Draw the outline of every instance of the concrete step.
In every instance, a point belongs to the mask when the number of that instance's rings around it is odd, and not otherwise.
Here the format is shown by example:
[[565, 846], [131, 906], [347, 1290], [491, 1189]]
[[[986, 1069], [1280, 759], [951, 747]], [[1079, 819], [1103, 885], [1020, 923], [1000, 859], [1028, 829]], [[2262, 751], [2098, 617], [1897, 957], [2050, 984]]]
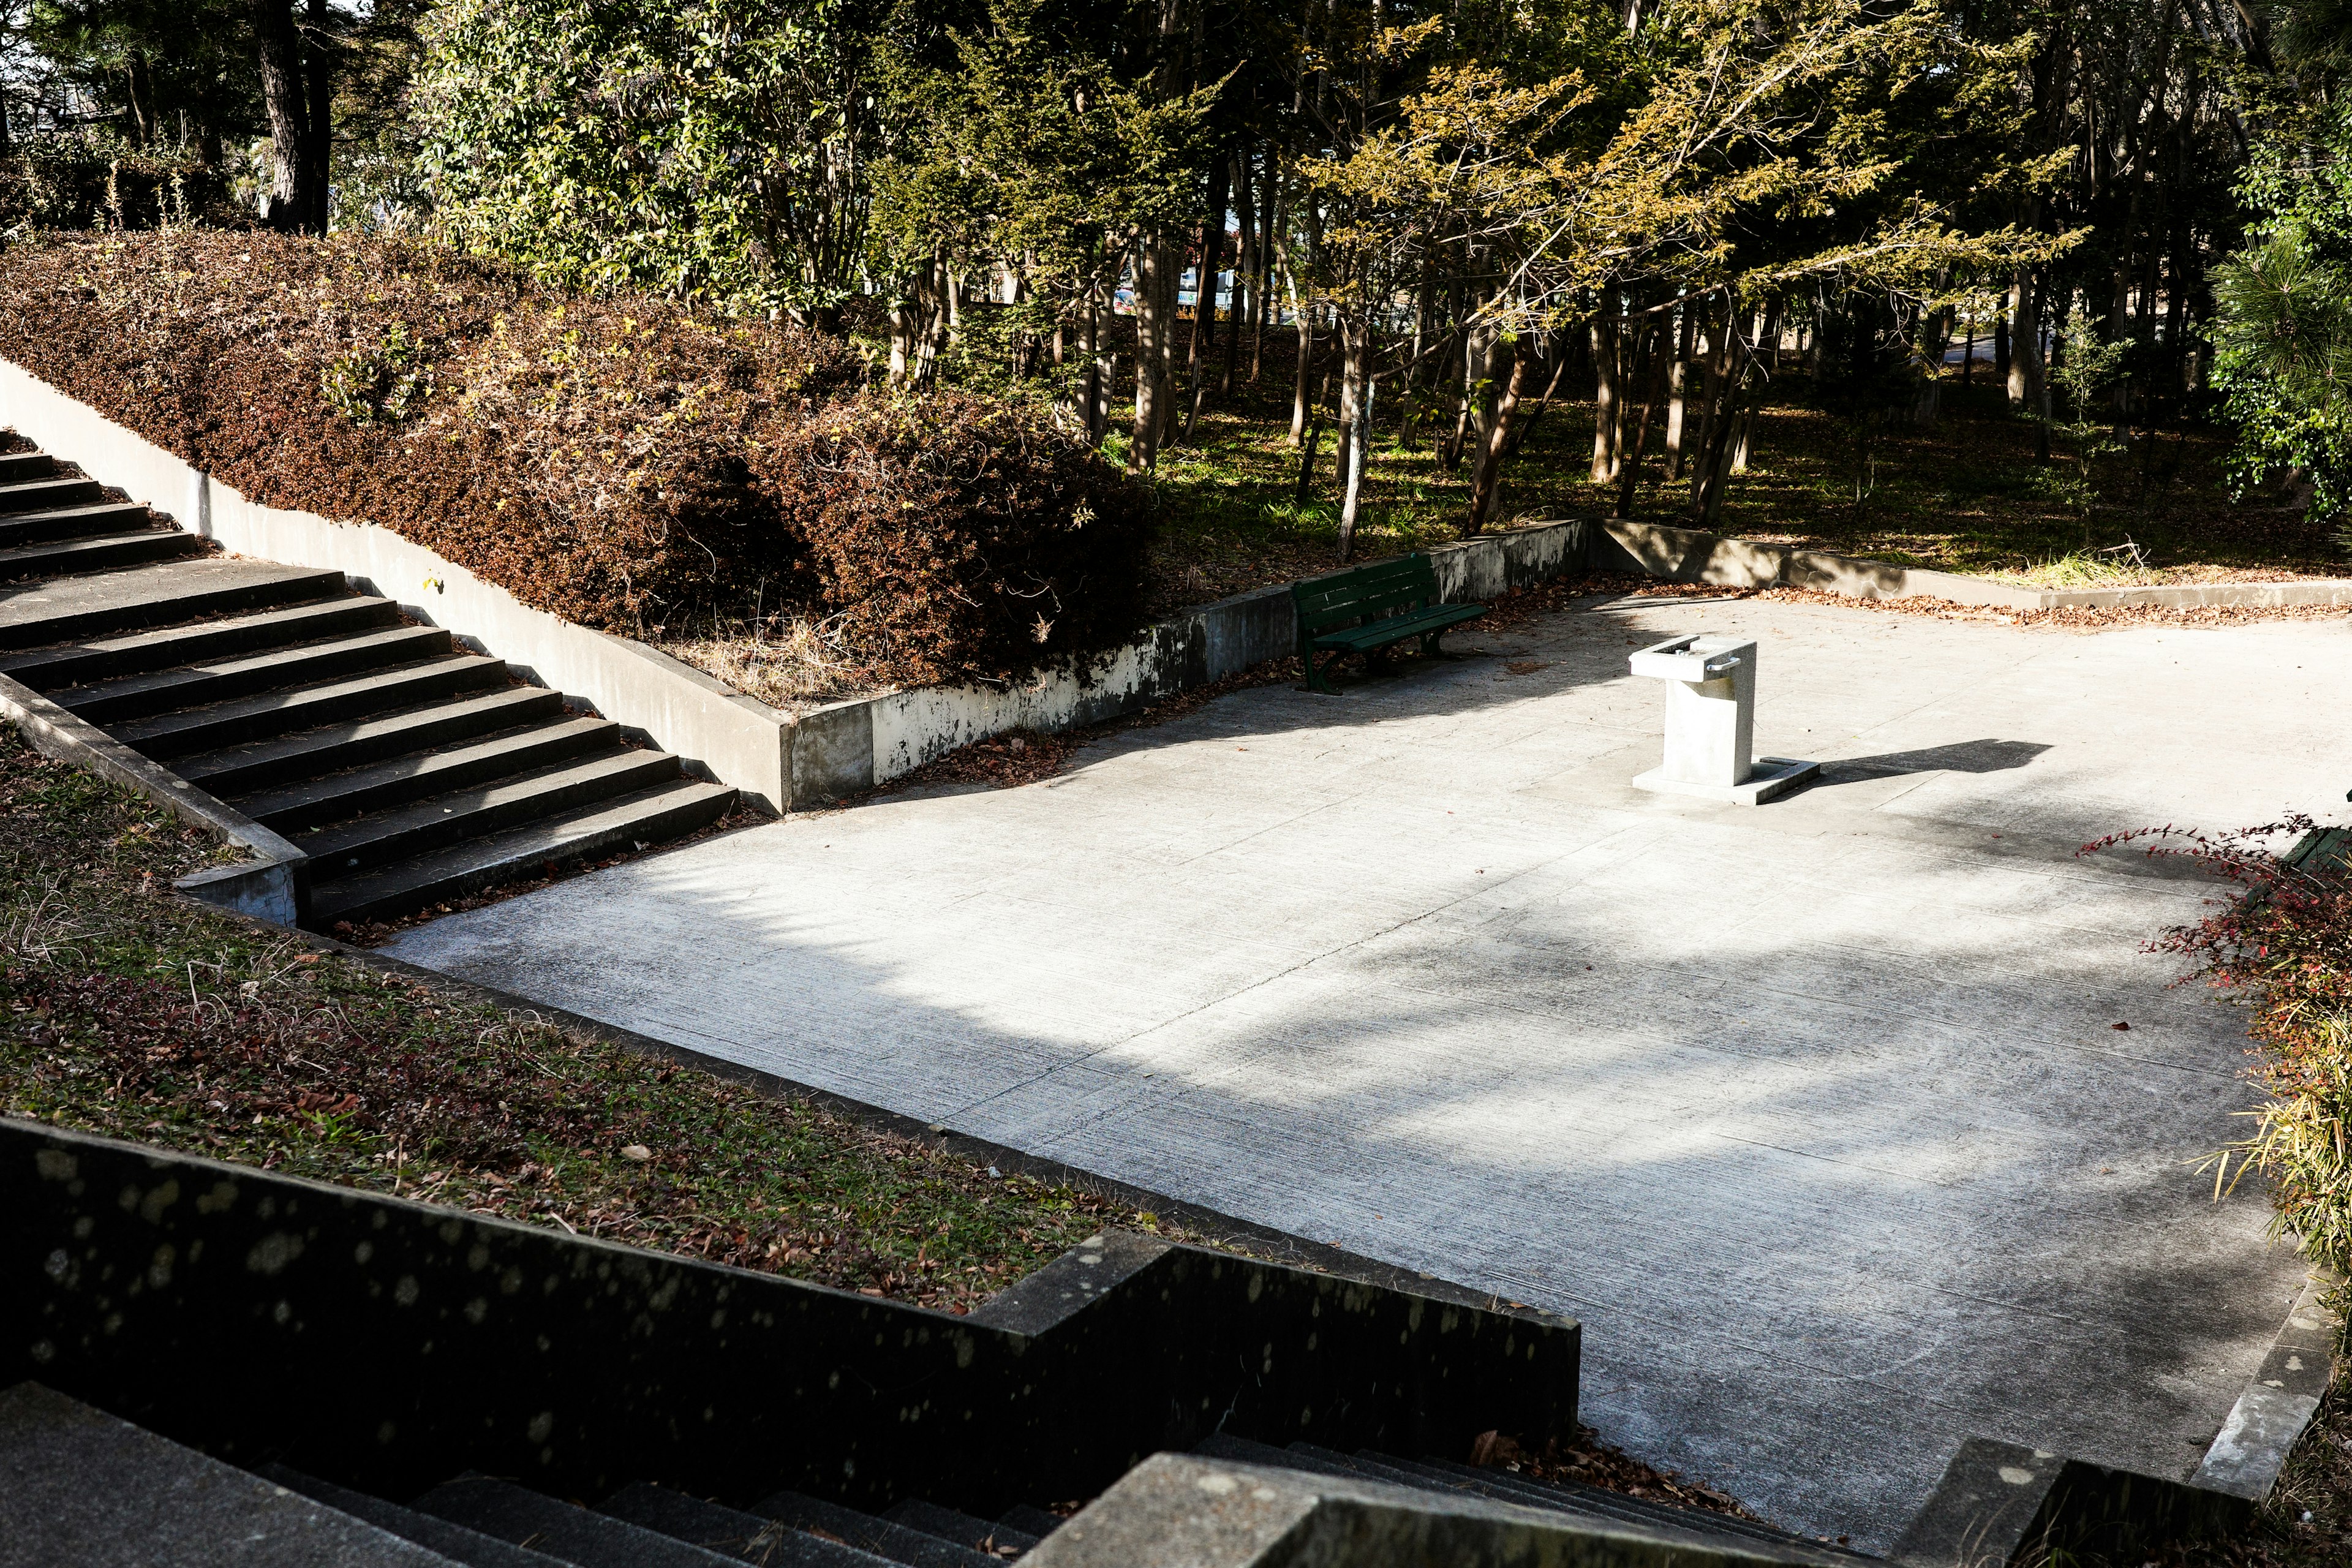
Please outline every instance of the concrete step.
[[620, 726], [598, 718], [561, 719], [442, 749], [404, 753], [370, 765], [226, 797], [236, 809], [283, 834], [515, 774], [604, 748], [619, 748]]
[[560, 872], [602, 858], [689, 833], [720, 818], [735, 801], [735, 790], [683, 777], [615, 800], [455, 845], [425, 856], [332, 880], [313, 889], [311, 925], [329, 931], [339, 921], [393, 918], [492, 886]]
[[112, 678], [92, 684], [53, 690], [53, 700], [92, 723], [107, 725], [244, 696], [408, 664], [451, 652], [451, 637], [447, 630], [427, 626], [395, 626], [352, 635], [185, 664], [177, 668]]
[[1025, 1504], [1016, 1504], [999, 1516], [999, 1522], [1040, 1539], [1054, 1532], [1065, 1521], [1063, 1517], [1043, 1509]]
[[239, 1565], [243, 1568], [450, 1568], [450, 1559], [39, 1385], [26, 1382], [0, 1394], [0, 1563], [26, 1565], [133, 1564]]
[[131, 531], [36, 543], [0, 551], [0, 582], [101, 572], [197, 553], [203, 542], [194, 536], [171, 529], [150, 529]]
[[1546, 1481], [1507, 1471], [1477, 1468], [1434, 1458], [1409, 1461], [1367, 1450], [1356, 1457], [1402, 1473], [1420, 1475], [1440, 1482], [1454, 1480], [1498, 1500], [1583, 1511], [1605, 1511], [1618, 1518], [1720, 1539], [1734, 1538], [1794, 1549], [1829, 1560], [1860, 1563], [1881, 1561], [1864, 1553], [1731, 1515], [1701, 1512], [1572, 1483]]
[[44, 692], [136, 673], [397, 625], [400, 619], [397, 605], [383, 598], [349, 595], [311, 604], [0, 656], [0, 672]]
[[504, 1480], [468, 1474], [446, 1482], [415, 1500], [413, 1508], [495, 1538], [521, 1545], [581, 1568], [715, 1568], [739, 1561], [614, 1518], [570, 1504]]
[[679, 777], [679, 759], [673, 754], [615, 745], [606, 753], [562, 761], [490, 783], [443, 793], [292, 835], [293, 843], [310, 856], [313, 889], [359, 870], [425, 855], [466, 838], [477, 837], [664, 784]]
[[147, 510], [142, 504], [100, 502], [37, 510], [0, 518], [0, 550], [19, 548], [50, 541], [139, 531], [149, 524]]
[[427, 661], [320, 684], [263, 693], [108, 726], [115, 738], [159, 761], [254, 740], [475, 690], [508, 679], [503, 661], [466, 654], [453, 654]]
[[1041, 1537], [1003, 1523], [982, 1519], [917, 1498], [895, 1502], [879, 1517], [985, 1553], [999, 1555], [1025, 1552], [1039, 1542]]
[[853, 1547], [809, 1534], [781, 1523], [695, 1498], [673, 1489], [637, 1482], [598, 1505], [598, 1511], [734, 1559], [778, 1568], [885, 1568], [889, 1560]]
[[191, 621], [203, 616], [244, 613], [324, 598], [349, 591], [341, 571], [291, 567], [273, 563], [225, 557], [192, 557], [130, 568], [118, 572], [0, 587], [0, 650], [29, 649]]
[[0, 481], [14, 482], [43, 477], [56, 471], [56, 461], [48, 453], [36, 449], [0, 455]]
[[279, 1486], [471, 1568], [562, 1568], [562, 1560], [478, 1532], [453, 1522], [320, 1480], [303, 1473], [275, 1464], [262, 1467], [256, 1473]]
[[985, 1568], [1004, 1560], [861, 1511], [785, 1489], [764, 1498], [751, 1511], [761, 1516], [778, 1520], [799, 1530], [824, 1532], [888, 1561], [916, 1568]]
[[523, 724], [555, 721], [563, 711], [559, 693], [531, 687], [500, 687], [487, 692], [436, 700], [348, 722], [331, 724], [186, 756], [174, 763], [172, 770], [184, 779], [218, 795], [233, 797], [509, 730]]
[[83, 505], [102, 500], [102, 488], [97, 480], [84, 477], [47, 475], [19, 479], [0, 473], [0, 515]]

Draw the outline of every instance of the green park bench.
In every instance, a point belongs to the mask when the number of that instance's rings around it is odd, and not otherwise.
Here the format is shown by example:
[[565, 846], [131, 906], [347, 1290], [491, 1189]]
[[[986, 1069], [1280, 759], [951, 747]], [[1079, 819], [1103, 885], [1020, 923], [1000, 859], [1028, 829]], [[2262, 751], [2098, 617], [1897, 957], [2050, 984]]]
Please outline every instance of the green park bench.
[[1298, 650], [1310, 689], [1336, 696], [1317, 660], [1322, 653], [1371, 653], [1417, 637], [1425, 654], [1435, 654], [1444, 631], [1485, 614], [1485, 606], [1442, 604], [1433, 563], [1425, 553], [1417, 552], [1294, 584], [1292, 591], [1297, 614]]

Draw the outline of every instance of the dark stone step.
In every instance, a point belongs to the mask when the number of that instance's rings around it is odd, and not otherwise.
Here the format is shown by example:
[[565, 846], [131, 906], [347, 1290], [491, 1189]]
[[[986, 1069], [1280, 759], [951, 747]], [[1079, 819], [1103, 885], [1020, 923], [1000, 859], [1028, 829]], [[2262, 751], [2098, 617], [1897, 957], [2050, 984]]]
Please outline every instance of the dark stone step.
[[999, 1522], [1041, 1539], [1052, 1533], [1065, 1522], [1065, 1517], [1028, 1504], [1015, 1504], [999, 1516]]
[[203, 545], [195, 536], [169, 529], [152, 529], [100, 536], [56, 541], [0, 551], [0, 582], [89, 574], [197, 553]]
[[251, 651], [399, 624], [398, 607], [387, 599], [351, 595], [287, 608], [0, 656], [0, 672], [45, 691]]
[[57, 465], [54, 458], [46, 452], [36, 449], [0, 455], [0, 481], [15, 482], [42, 477], [55, 471]]
[[0, 473], [0, 515], [83, 505], [102, 500], [102, 488], [96, 479], [75, 476], [45, 476], [21, 479]]
[[95, 724], [107, 725], [244, 696], [408, 664], [452, 651], [449, 632], [431, 626], [396, 626], [331, 638], [112, 679], [52, 692], [58, 703]]
[[1797, 1534], [1757, 1521], [1682, 1508], [1573, 1483], [1544, 1480], [1512, 1472], [1480, 1468], [1433, 1458], [1412, 1462], [1368, 1452], [1360, 1457], [1426, 1474], [1436, 1479], [1456, 1479], [1494, 1488], [1490, 1494], [1536, 1506], [1609, 1510], [1618, 1517], [1717, 1538], [1733, 1537], [1788, 1547], [1837, 1561], [1878, 1562], [1869, 1554]]
[[186, 756], [173, 766], [182, 779], [225, 796], [318, 777], [346, 769], [560, 717], [562, 710], [561, 694], [541, 688], [504, 687], [487, 692], [430, 702], [348, 722], [325, 725]]
[[561, 719], [443, 749], [404, 753], [372, 764], [226, 798], [236, 809], [283, 834], [516, 774], [601, 749], [619, 749], [621, 731], [614, 722], [594, 718]]
[[26, 1382], [0, 1393], [0, 1562], [12, 1565], [184, 1564], [197, 1568], [449, 1568], [451, 1560], [40, 1385]]
[[751, 1510], [757, 1515], [777, 1519], [799, 1530], [818, 1532], [908, 1568], [987, 1568], [1004, 1560], [850, 1508], [782, 1489], [764, 1499]]
[[670, 1488], [638, 1482], [607, 1499], [597, 1510], [726, 1556], [772, 1568], [883, 1568], [888, 1560], [845, 1544], [819, 1538], [780, 1522], [703, 1500]]
[[455, 654], [410, 666], [373, 672], [346, 679], [255, 695], [107, 727], [115, 738], [152, 757], [163, 760], [304, 729], [478, 689], [508, 679], [504, 662], [467, 654]]
[[426, 855], [328, 882], [312, 892], [310, 924], [330, 931], [337, 921], [390, 919], [493, 886], [553, 874], [643, 845], [648, 846], [688, 833], [718, 820], [735, 801], [735, 790], [725, 786], [682, 778], [636, 795], [460, 844]]
[[982, 1519], [919, 1499], [902, 1500], [885, 1510], [881, 1518], [981, 1552], [1003, 1556], [1009, 1552], [1024, 1552], [1040, 1542], [1041, 1536], [999, 1522]]
[[564, 761], [488, 784], [438, 795], [299, 833], [291, 841], [310, 856], [313, 889], [368, 868], [425, 855], [462, 840], [497, 832], [663, 784], [680, 776], [679, 761], [674, 754], [614, 746], [608, 753]]
[[440, 1485], [414, 1501], [413, 1509], [583, 1568], [717, 1568], [734, 1560], [621, 1520], [553, 1499], [505, 1480], [468, 1474]]
[[48, 542], [135, 531], [148, 525], [147, 508], [134, 503], [95, 502], [91, 504], [31, 511], [0, 518], [0, 549], [16, 549]]
[[562, 1568], [562, 1560], [520, 1547], [445, 1520], [331, 1484], [279, 1465], [267, 1465], [256, 1472], [280, 1486], [470, 1568]]
[[0, 649], [26, 649], [190, 621], [201, 616], [245, 612], [309, 601], [349, 592], [341, 571], [291, 567], [267, 562], [224, 557], [193, 557], [100, 574], [67, 578], [0, 589]]

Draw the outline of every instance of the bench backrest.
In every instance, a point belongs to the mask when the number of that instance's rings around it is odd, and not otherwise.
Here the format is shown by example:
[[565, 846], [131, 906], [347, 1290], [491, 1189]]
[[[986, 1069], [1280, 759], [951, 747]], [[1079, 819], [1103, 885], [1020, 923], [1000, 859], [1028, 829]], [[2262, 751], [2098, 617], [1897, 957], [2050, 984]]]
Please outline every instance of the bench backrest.
[[1347, 572], [1294, 583], [1293, 595], [1301, 633], [1309, 635], [1421, 607], [1438, 599], [1438, 586], [1432, 561], [1426, 553], [1415, 552], [1395, 559], [1374, 563]]

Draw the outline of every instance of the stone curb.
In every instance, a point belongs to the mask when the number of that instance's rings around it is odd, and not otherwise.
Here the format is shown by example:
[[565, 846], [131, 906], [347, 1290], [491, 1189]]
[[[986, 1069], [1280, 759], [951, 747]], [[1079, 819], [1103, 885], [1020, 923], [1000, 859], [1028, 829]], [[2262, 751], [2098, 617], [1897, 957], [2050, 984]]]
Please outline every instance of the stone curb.
[[1870, 599], [1929, 596], [1966, 605], [2027, 610], [2151, 605], [2171, 607], [2221, 606], [2352, 605], [2352, 579], [2075, 590], [2038, 590], [1969, 574], [1915, 568], [1790, 546], [1753, 542], [1690, 529], [1613, 520], [1601, 524], [1588, 563], [1594, 568], [1743, 588], [1788, 586]]
[[2260, 1503], [2268, 1497], [2326, 1394], [2346, 1340], [2346, 1319], [2325, 1300], [2342, 1282], [2330, 1276], [2315, 1274], [2306, 1284], [2287, 1314], [2263, 1364], [2236, 1404], [2193, 1478], [2192, 1484]]
[[179, 878], [174, 888], [206, 903], [289, 929], [299, 925], [308, 898], [308, 856], [276, 832], [250, 819], [11, 678], [0, 675], [0, 716], [15, 723], [37, 752], [79, 765], [137, 792], [220, 842], [247, 850], [248, 859]]

